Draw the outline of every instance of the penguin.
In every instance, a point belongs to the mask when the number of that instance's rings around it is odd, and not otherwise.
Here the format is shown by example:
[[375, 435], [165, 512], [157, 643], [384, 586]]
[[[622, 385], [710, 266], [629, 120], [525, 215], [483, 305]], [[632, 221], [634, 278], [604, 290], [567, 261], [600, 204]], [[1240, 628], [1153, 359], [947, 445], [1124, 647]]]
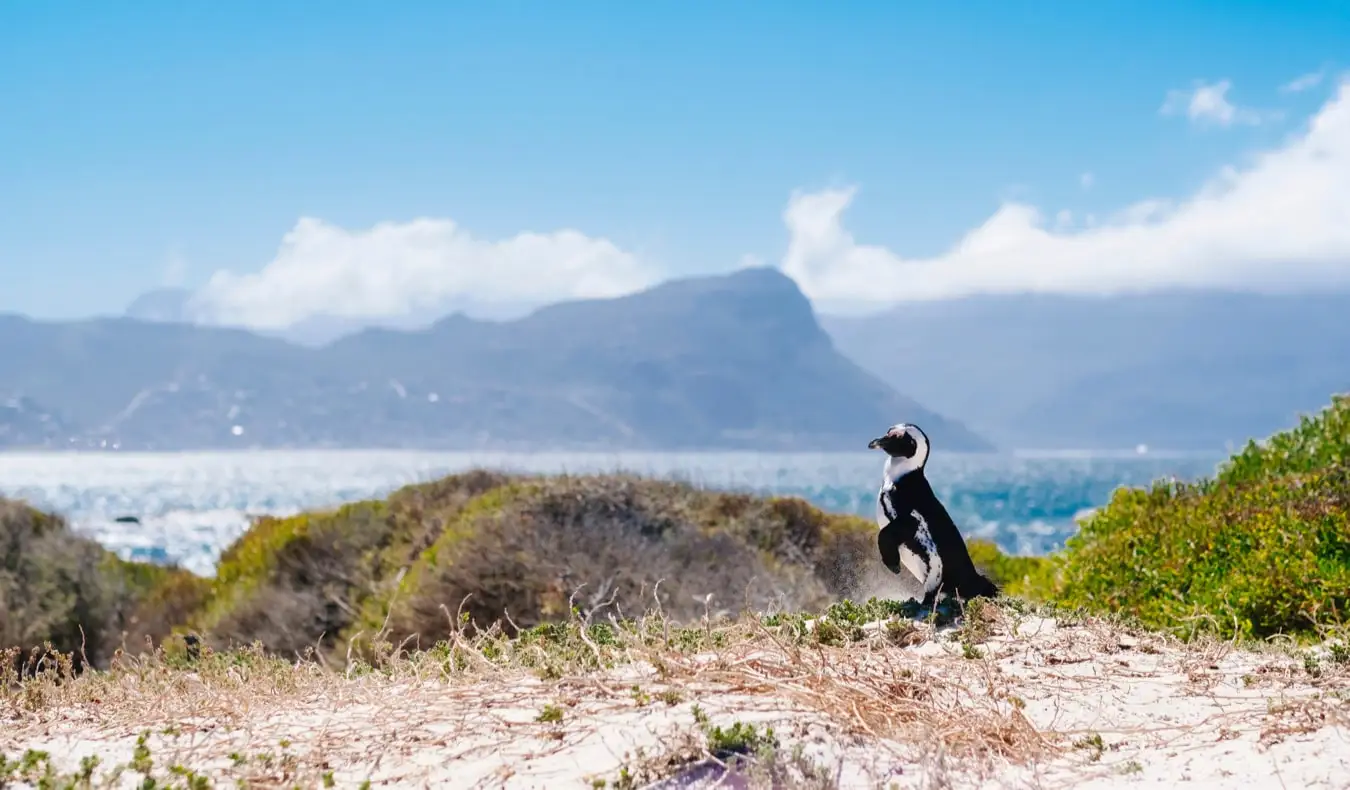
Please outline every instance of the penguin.
[[924, 605], [931, 606], [940, 593], [967, 600], [979, 597], [997, 597], [999, 588], [975, 568], [959, 530], [931, 487], [924, 473], [930, 450], [929, 438], [917, 425], [903, 423], [892, 426], [885, 434], [869, 442], [868, 449], [881, 449], [888, 455], [877, 503], [878, 545], [883, 563], [895, 574], [907, 569], [922, 585]]

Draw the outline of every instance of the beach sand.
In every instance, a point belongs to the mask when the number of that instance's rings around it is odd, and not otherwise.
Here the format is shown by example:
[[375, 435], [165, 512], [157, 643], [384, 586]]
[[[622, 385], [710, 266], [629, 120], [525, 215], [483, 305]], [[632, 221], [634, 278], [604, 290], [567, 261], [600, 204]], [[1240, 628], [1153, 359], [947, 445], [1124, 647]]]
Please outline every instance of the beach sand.
[[454, 671], [438, 671], [427, 661], [388, 672], [345, 673], [313, 666], [215, 668], [209, 674], [152, 663], [7, 698], [0, 748], [11, 761], [29, 749], [47, 751], [58, 771], [75, 771], [90, 754], [100, 758], [92, 786], [140, 786], [141, 772], [115, 766], [133, 764], [142, 732], [153, 772], [187, 786], [187, 770], [209, 777], [214, 786], [287, 787], [482, 787], [523, 788], [712, 786], [695, 778], [721, 771], [708, 755], [708, 727], [738, 722], [772, 727], [778, 745], [762, 754], [743, 778], [720, 786], [760, 786], [772, 767], [780, 787], [903, 788], [1350, 788], [1350, 664], [1339, 649], [1240, 648], [1214, 641], [1181, 641], [1103, 621], [1051, 618], [1005, 606], [989, 606], [977, 623], [944, 628], [908, 621], [869, 624], [859, 642], [832, 646], [810, 639], [794, 642], [756, 623], [711, 650], [645, 650], [616, 665], [545, 678], [540, 671], [470, 659]]

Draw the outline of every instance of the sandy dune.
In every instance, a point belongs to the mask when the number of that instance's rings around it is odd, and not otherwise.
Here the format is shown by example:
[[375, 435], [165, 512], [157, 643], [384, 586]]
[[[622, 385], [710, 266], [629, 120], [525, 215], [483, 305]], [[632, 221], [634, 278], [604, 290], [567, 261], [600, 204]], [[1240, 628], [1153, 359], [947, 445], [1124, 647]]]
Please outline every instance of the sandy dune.
[[1218, 643], [1191, 645], [1101, 622], [1061, 622], [999, 606], [954, 629], [897, 620], [865, 626], [862, 640], [833, 646], [749, 622], [728, 628], [705, 649], [622, 648], [623, 661], [589, 671], [540, 672], [472, 652], [449, 671], [442, 662], [408, 661], [387, 673], [340, 673], [315, 666], [243, 661], [197, 672], [149, 663], [57, 687], [35, 686], [6, 698], [0, 747], [12, 761], [29, 749], [48, 751], [57, 771], [75, 771], [89, 754], [100, 758], [92, 786], [139, 786], [143, 775], [130, 767], [142, 732], [154, 773], [187, 787], [187, 769], [215, 783], [262, 787], [493, 787], [528, 788], [709, 786], [721, 763], [708, 759], [709, 727], [739, 722], [772, 726], [778, 744], [721, 786], [956, 788], [1104, 788], [1150, 786], [1201, 788], [1346, 788], [1350, 786], [1350, 670], [1343, 651], [1244, 650]]

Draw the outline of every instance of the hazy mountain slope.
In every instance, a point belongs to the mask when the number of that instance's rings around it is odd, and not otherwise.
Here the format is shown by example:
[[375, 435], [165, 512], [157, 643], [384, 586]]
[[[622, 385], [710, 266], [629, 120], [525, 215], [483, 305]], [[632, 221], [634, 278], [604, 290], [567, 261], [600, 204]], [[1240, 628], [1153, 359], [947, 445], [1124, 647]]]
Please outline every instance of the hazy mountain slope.
[[1294, 422], [1299, 412], [1319, 409], [1331, 392], [1350, 389], [1350, 295], [1272, 296], [1210, 292], [1193, 292], [1109, 297], [1011, 296], [904, 305], [880, 315], [861, 318], [823, 317], [822, 322], [842, 351], [895, 386], [934, 408], [961, 415], [967, 424], [1001, 444], [1031, 448], [1129, 448], [1138, 443], [1177, 449], [1215, 448], [1269, 434]]
[[125, 309], [125, 317], [144, 321], [189, 322], [188, 305], [193, 293], [186, 288], [166, 287], [145, 292], [132, 301]]
[[948, 449], [986, 449], [988, 445], [959, 424], [918, 406], [836, 352], [795, 283], [772, 269], [758, 269], [726, 276], [675, 281], [625, 298], [565, 303], [541, 309], [519, 320], [496, 323], [451, 316], [422, 331], [367, 330], [315, 349], [241, 331], [121, 319], [42, 324], [16, 317], [0, 317], [0, 394], [59, 415], [81, 443], [110, 441], [126, 447], [313, 446], [422, 446], [426, 447], [862, 449], [873, 434], [899, 419], [919, 422]]

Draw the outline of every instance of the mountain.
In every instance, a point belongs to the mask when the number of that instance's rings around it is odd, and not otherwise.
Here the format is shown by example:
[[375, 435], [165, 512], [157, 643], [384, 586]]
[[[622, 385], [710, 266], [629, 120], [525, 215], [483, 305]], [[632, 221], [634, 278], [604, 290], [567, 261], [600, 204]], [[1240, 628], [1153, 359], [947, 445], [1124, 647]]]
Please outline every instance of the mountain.
[[187, 322], [191, 321], [189, 304], [193, 292], [182, 288], [160, 288], [141, 294], [127, 306], [124, 313], [127, 317], [145, 321], [170, 322]]
[[960, 414], [967, 425], [1003, 445], [1031, 449], [1127, 449], [1141, 443], [1157, 448], [1184, 450], [1219, 449], [1269, 434], [1295, 423], [1299, 414], [1320, 410], [1331, 393], [1350, 389], [1350, 294], [1260, 295], [1219, 292], [1171, 292], [1113, 297], [1081, 297], [1040, 295], [992, 296], [903, 305], [881, 314], [858, 318], [823, 316], [820, 320], [841, 351], [895, 387], [945, 412]]
[[28, 398], [20, 397], [0, 398], [0, 448], [7, 445], [26, 446], [52, 445], [65, 440], [70, 429], [58, 415], [52, 414]]
[[[920, 422], [939, 445], [952, 450], [986, 450], [990, 445], [958, 423], [923, 408], [840, 355], [818, 323], [810, 304], [791, 280], [772, 269], [748, 269], [726, 276], [673, 281], [627, 297], [556, 304], [511, 321], [482, 321], [455, 314], [419, 331], [368, 329], [316, 348], [239, 330], [119, 318], [55, 324], [0, 316], [0, 395], [63, 425], [67, 445], [154, 449], [238, 447], [402, 447], [552, 449], [862, 449], [872, 436], [899, 419]], [[26, 419], [23, 436], [36, 435]]]

